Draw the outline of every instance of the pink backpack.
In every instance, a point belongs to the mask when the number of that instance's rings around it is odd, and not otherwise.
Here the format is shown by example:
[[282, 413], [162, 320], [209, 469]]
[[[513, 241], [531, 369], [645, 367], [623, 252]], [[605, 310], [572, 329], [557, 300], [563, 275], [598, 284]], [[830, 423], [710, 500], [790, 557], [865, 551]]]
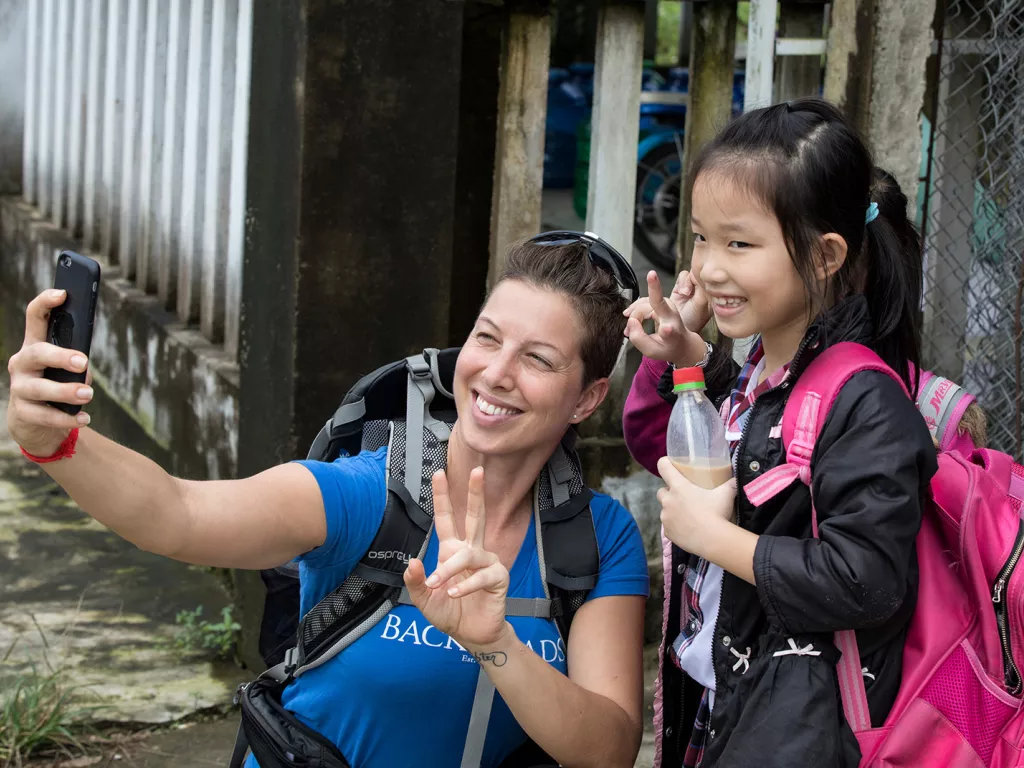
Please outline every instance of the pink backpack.
[[[883, 727], [871, 728], [856, 635], [853, 631], [837, 632], [835, 642], [842, 654], [838, 674], [844, 713], [862, 748], [861, 766], [990, 767], [1024, 766], [1024, 709], [1021, 697], [1021, 675], [1024, 670], [1024, 567], [1016, 568], [1024, 547], [1021, 513], [1024, 496], [1024, 469], [1004, 453], [975, 448], [969, 439], [957, 434], [957, 424], [973, 398], [948, 380], [923, 373], [918, 404], [939, 446], [938, 465], [917, 543], [920, 574], [918, 600], [905, 645], [901, 689]], [[744, 487], [748, 500], [759, 506], [798, 479], [810, 486], [810, 463], [815, 441], [842, 386], [859, 371], [876, 370], [901, 380], [876, 354], [859, 344], [841, 343], [823, 352], [799, 378], [785, 410], [782, 429], [788, 461]], [[814, 536], [818, 536], [816, 511], [813, 516]]]

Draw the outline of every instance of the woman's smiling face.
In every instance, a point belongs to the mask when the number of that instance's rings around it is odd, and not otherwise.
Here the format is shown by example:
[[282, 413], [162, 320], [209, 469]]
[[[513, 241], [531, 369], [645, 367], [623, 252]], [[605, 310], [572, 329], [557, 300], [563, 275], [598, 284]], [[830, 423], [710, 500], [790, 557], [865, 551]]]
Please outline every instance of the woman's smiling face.
[[454, 381], [454, 391], [462, 438], [470, 448], [484, 455], [505, 455], [543, 450], [549, 453], [564, 434], [570, 422], [583, 420], [602, 399], [604, 387], [584, 386], [584, 367], [580, 352], [583, 331], [579, 319], [568, 299], [559, 293], [515, 280], [505, 280], [494, 288], [457, 360]]

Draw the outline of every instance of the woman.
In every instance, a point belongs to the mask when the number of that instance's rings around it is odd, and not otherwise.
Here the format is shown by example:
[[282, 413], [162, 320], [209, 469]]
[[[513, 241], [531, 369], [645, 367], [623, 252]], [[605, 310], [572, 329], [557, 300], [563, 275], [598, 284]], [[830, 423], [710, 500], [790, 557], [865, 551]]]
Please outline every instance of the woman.
[[[453, 386], [458, 417], [449, 440], [446, 469], [433, 476], [435, 528], [423, 560], [412, 559], [403, 579], [414, 604], [398, 606], [371, 631], [322, 666], [286, 688], [285, 705], [305, 723], [336, 744], [352, 768], [460, 765], [479, 670], [484, 670], [496, 689], [481, 766], [496, 766], [529, 738], [563, 766], [632, 766], [641, 738], [643, 610], [648, 589], [646, 560], [636, 524], [625, 508], [599, 493], [590, 502], [601, 560], [597, 584], [576, 614], [564, 653], [550, 619], [504, 617], [507, 597], [543, 598], [532, 510], [534, 485], [567, 429], [587, 419], [602, 402], [623, 341], [625, 291], [637, 295], [635, 274], [617, 252], [591, 234], [555, 233], [515, 245], [460, 354]], [[293, 462], [242, 480], [198, 482], [173, 478], [154, 463], [86, 428], [88, 415], [69, 416], [46, 402], [90, 403], [91, 388], [43, 379], [46, 366], [82, 371], [88, 364], [80, 354], [45, 343], [48, 313], [63, 302], [63, 295], [47, 290], [28, 306], [24, 347], [10, 360], [11, 388], [8, 423], [11, 435], [90, 515], [142, 549], [194, 564], [247, 569], [268, 568], [297, 557], [301, 568], [304, 611], [343, 581], [367, 548], [381, 520], [386, 493], [385, 452], [363, 453], [329, 463]]]

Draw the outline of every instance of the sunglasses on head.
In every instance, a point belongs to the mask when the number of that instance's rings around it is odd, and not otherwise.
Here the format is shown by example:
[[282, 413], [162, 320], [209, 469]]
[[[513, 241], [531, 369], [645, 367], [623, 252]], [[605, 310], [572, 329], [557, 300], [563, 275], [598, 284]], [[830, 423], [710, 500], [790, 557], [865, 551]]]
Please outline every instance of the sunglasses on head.
[[590, 263], [612, 275], [620, 289], [628, 293], [626, 297], [629, 302], [635, 301], [640, 295], [636, 274], [629, 263], [616, 249], [593, 233], [566, 230], [545, 232], [532, 237], [528, 242], [532, 244], [554, 246], [576, 244], [585, 244], [588, 249], [588, 256]]

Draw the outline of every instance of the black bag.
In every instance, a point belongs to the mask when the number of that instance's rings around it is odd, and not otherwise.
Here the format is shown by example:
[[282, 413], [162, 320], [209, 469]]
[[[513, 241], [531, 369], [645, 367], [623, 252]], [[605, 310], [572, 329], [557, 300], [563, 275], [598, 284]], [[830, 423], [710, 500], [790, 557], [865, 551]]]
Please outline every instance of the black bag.
[[242, 721], [235, 749], [236, 755], [232, 755], [232, 765], [241, 765], [247, 744], [261, 768], [292, 768], [297, 765], [312, 768], [349, 768], [349, 764], [335, 745], [314, 730], [304, 724], [281, 705], [281, 693], [286, 683], [270, 678], [262, 678], [239, 689], [235, 702], [241, 706]]

